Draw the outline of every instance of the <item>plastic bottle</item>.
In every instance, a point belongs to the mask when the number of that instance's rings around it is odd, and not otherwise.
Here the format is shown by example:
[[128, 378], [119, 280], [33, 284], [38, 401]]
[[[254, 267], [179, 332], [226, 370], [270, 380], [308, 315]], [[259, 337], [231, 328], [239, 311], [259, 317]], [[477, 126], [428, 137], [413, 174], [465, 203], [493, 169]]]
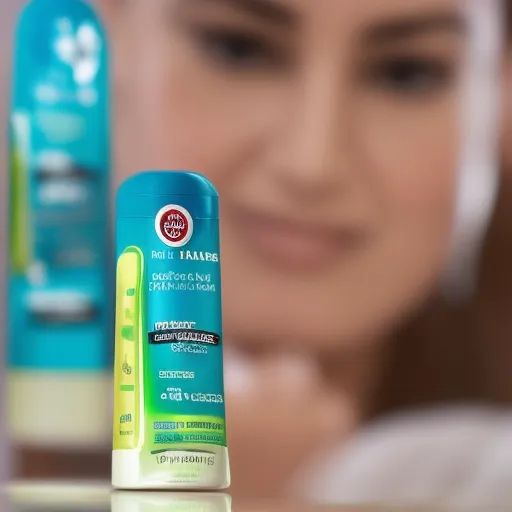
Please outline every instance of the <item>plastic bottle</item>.
[[143, 172], [130, 178], [121, 185], [117, 197], [117, 252], [114, 393], [114, 437], [112, 461], [112, 484], [118, 488], [224, 489], [229, 486], [230, 478], [226, 434], [224, 400], [218, 193], [205, 177], [192, 172]]
[[11, 442], [17, 446], [56, 451], [103, 449], [107, 452], [111, 435], [111, 402], [110, 398], [112, 353], [110, 328], [112, 315], [108, 282], [110, 273], [109, 234], [109, 188], [110, 184], [108, 54], [105, 36], [97, 14], [90, 5], [79, 0], [33, 0], [22, 10], [16, 29], [10, 114], [10, 231], [8, 281], [8, 301], [7, 422]]

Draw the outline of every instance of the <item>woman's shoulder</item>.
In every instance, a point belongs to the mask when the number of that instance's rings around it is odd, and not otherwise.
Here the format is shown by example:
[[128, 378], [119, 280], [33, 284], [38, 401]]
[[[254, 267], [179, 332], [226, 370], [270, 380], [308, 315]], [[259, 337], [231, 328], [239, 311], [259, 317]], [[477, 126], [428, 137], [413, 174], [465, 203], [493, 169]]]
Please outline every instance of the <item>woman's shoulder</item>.
[[481, 406], [448, 406], [441, 408], [396, 414], [376, 421], [362, 429], [349, 442], [333, 447], [328, 454], [319, 457], [302, 472], [297, 482], [307, 498], [326, 503], [384, 502], [399, 505], [415, 505], [430, 504], [462, 506], [473, 506], [477, 505], [498, 506], [512, 502], [512, 411]]

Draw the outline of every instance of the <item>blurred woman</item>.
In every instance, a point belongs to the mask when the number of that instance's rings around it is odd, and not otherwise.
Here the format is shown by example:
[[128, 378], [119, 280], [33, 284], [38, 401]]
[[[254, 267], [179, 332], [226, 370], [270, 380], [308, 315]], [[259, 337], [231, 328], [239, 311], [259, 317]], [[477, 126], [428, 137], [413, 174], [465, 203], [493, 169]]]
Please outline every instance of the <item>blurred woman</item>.
[[131, 2], [102, 0], [111, 28], [115, 49], [119, 179], [144, 169], [193, 169], [212, 179], [222, 199], [223, 294], [226, 344], [233, 352], [227, 362], [227, 394], [234, 491], [247, 494], [280, 495], [291, 475], [313, 453], [348, 437], [363, 420], [373, 402], [390, 337], [436, 287], [447, 260], [452, 234], [460, 150], [460, 100], [463, 84], [462, 71], [468, 36], [458, 0], [386, 0], [381, 2], [326, 0], [162, 0]]

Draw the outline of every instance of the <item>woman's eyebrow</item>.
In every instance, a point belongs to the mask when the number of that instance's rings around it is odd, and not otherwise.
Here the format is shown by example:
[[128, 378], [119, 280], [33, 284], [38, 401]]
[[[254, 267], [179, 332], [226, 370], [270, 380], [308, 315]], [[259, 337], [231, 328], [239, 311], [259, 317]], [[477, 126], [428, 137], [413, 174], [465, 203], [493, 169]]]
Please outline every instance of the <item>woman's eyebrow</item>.
[[277, 0], [181, 0], [178, 5], [182, 9], [197, 7], [203, 7], [207, 5], [227, 5], [241, 12], [260, 18], [265, 21], [270, 21], [277, 24], [288, 26], [295, 25], [297, 20], [295, 14], [288, 8], [283, 5]]
[[412, 15], [400, 17], [395, 17], [389, 20], [377, 23], [366, 30], [363, 39], [370, 44], [379, 44], [389, 42], [398, 42], [404, 39], [426, 35], [444, 33], [465, 34], [467, 30], [467, 23], [464, 17], [461, 13], [450, 11], [445, 12], [437, 12], [420, 15]]

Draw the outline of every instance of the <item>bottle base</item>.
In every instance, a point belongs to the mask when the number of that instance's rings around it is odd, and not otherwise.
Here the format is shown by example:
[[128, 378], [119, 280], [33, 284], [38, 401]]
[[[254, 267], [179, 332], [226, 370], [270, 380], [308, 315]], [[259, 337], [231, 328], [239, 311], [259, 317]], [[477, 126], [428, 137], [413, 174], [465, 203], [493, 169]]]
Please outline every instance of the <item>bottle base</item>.
[[140, 449], [124, 450], [113, 450], [112, 455], [112, 487], [121, 490], [189, 490], [216, 491], [228, 489], [230, 485], [230, 473], [228, 451], [226, 447], [208, 447], [208, 457], [214, 456], [211, 463], [206, 465], [202, 462], [208, 458], [197, 451], [191, 452], [183, 448], [159, 454], [148, 455], [143, 462], [144, 455]]

